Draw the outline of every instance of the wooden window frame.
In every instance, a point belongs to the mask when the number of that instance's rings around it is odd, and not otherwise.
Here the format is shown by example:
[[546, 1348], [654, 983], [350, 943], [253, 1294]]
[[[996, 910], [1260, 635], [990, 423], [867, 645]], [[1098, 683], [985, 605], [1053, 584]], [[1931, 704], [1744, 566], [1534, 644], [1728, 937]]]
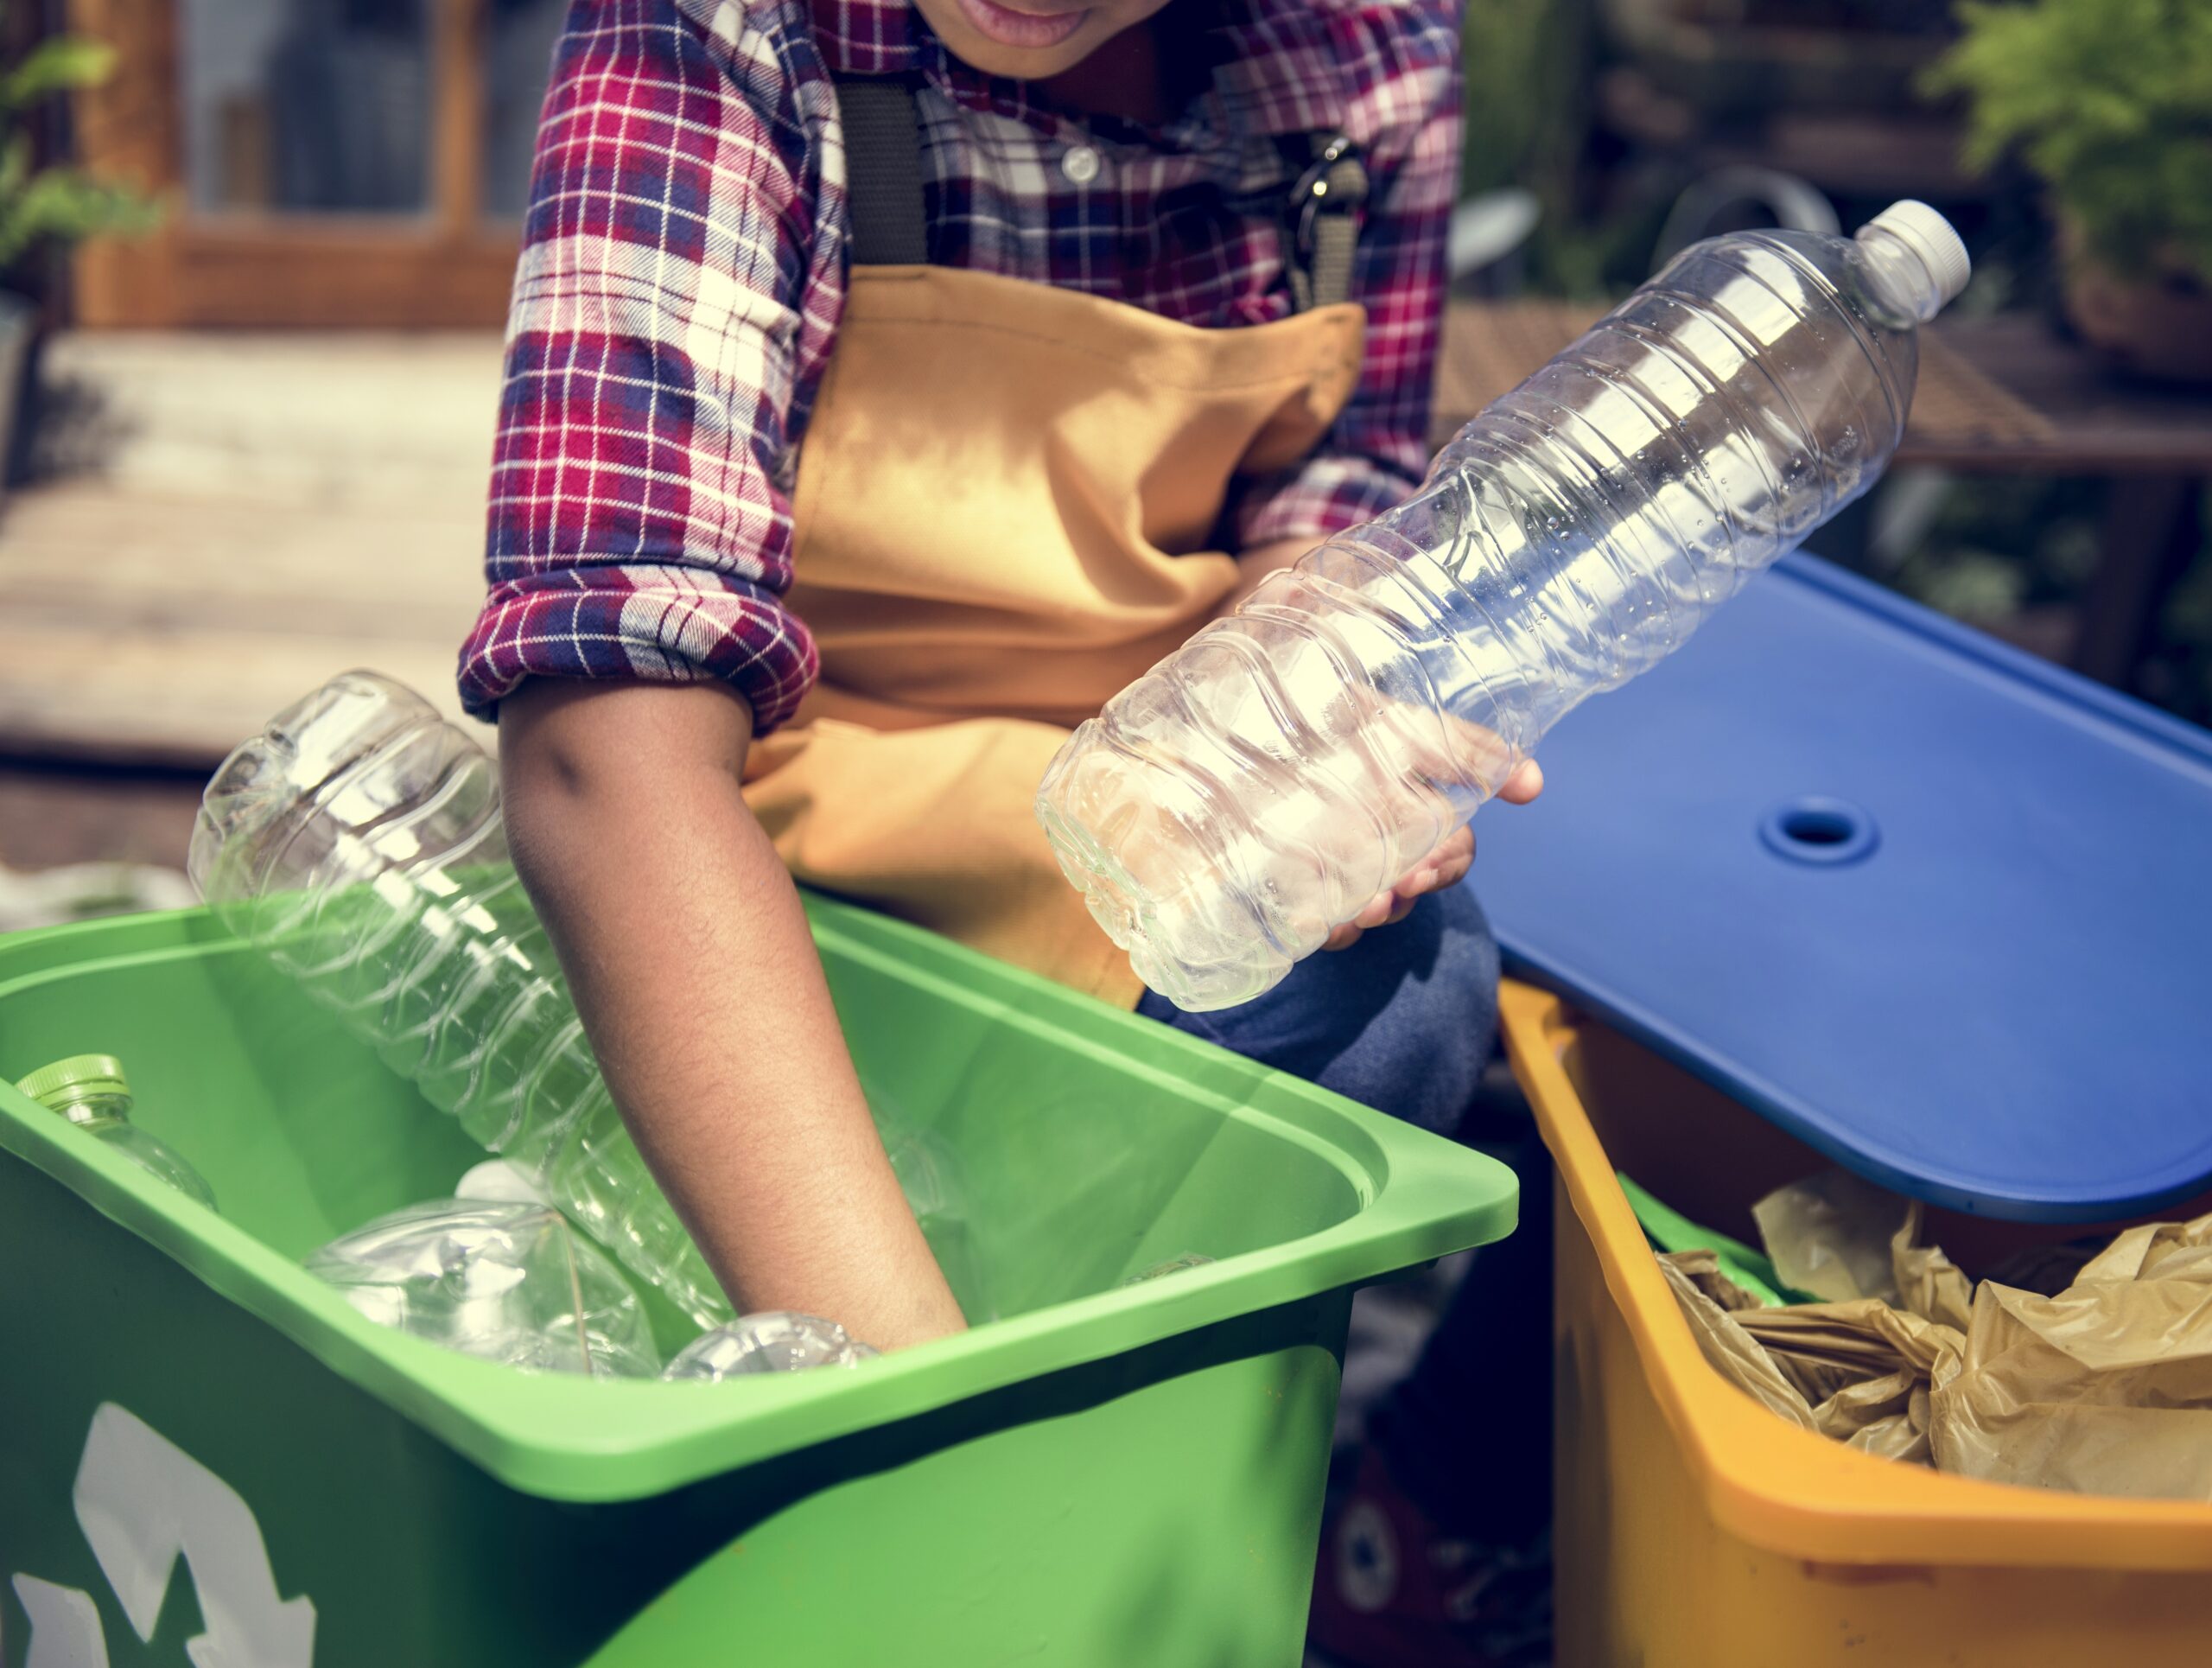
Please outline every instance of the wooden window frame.
[[142, 239], [96, 239], [75, 253], [71, 296], [75, 322], [88, 327], [484, 328], [499, 326], [505, 315], [519, 242], [519, 228], [484, 220], [482, 177], [486, 10], [481, 0], [428, 0], [432, 29], [429, 207], [422, 217], [194, 211], [187, 186], [177, 32], [179, 0], [67, 0], [70, 27], [118, 48], [117, 71], [105, 86], [77, 96], [76, 150], [97, 175], [130, 182], [160, 199], [166, 211], [161, 228]]

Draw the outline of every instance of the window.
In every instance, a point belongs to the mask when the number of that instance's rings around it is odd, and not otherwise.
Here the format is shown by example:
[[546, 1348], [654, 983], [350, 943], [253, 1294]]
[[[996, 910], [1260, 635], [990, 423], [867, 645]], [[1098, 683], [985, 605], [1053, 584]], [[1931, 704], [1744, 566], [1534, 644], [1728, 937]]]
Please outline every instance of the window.
[[162, 229], [142, 242], [95, 244], [78, 254], [74, 294], [78, 319], [86, 325], [392, 327], [497, 326], [504, 317], [527, 190], [530, 155], [552, 44], [565, 11], [564, 0], [69, 0], [71, 26], [115, 43], [120, 54], [114, 80], [78, 102], [78, 146], [88, 165], [160, 194], [168, 210]]

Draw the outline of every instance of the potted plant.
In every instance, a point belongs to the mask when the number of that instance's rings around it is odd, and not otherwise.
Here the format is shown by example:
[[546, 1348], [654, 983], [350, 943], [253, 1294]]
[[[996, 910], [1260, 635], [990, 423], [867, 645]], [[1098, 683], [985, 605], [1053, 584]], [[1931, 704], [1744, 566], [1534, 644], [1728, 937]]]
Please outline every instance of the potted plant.
[[2068, 312], [2082, 337], [2133, 371], [2164, 379], [2212, 379], [2212, 8], [2200, 0], [2034, 0], [2029, 4], [1964, 4], [1964, 35], [1929, 75], [1931, 89], [1964, 92], [1971, 103], [1966, 161], [1984, 169], [2013, 149], [2048, 185], [2059, 223]]
[[[99, 85], [111, 71], [114, 51], [105, 44], [79, 36], [59, 35], [41, 40], [0, 74], [0, 490], [4, 490], [6, 470], [16, 456], [18, 416], [22, 407], [31, 347], [40, 327], [52, 258], [67, 245], [97, 233], [144, 230], [156, 217], [152, 207], [133, 192], [93, 180], [75, 168], [38, 164], [33, 127], [34, 114], [48, 101], [69, 91]], [[0, 40], [7, 37], [4, 0], [0, 0]]]

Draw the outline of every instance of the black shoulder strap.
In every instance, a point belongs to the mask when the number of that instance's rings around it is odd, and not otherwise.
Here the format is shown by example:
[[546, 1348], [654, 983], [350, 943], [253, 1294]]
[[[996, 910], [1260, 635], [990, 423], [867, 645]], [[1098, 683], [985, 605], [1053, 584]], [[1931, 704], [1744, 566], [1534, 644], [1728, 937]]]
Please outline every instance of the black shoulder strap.
[[853, 234], [852, 260], [858, 265], [912, 264], [927, 262], [927, 232], [921, 165], [922, 142], [914, 91], [910, 82], [899, 79], [838, 77], [836, 82], [846, 154], [849, 203]]
[[1342, 134], [1315, 135], [1310, 141], [1313, 159], [1294, 189], [1287, 264], [1294, 301], [1299, 311], [1336, 304], [1349, 298], [1359, 217], [1368, 195], [1369, 180], [1355, 145]]

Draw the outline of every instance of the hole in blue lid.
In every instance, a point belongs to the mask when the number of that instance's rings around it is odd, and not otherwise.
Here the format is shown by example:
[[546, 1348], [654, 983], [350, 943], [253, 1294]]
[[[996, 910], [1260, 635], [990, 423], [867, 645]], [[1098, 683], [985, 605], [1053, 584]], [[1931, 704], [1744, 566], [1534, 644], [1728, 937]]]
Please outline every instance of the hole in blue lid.
[[1834, 865], [1853, 863], [1870, 854], [1879, 841], [1873, 818], [1859, 808], [1845, 801], [1818, 796], [1803, 796], [1770, 810], [1760, 823], [1760, 838], [1773, 853], [1795, 862], [1817, 865]]

